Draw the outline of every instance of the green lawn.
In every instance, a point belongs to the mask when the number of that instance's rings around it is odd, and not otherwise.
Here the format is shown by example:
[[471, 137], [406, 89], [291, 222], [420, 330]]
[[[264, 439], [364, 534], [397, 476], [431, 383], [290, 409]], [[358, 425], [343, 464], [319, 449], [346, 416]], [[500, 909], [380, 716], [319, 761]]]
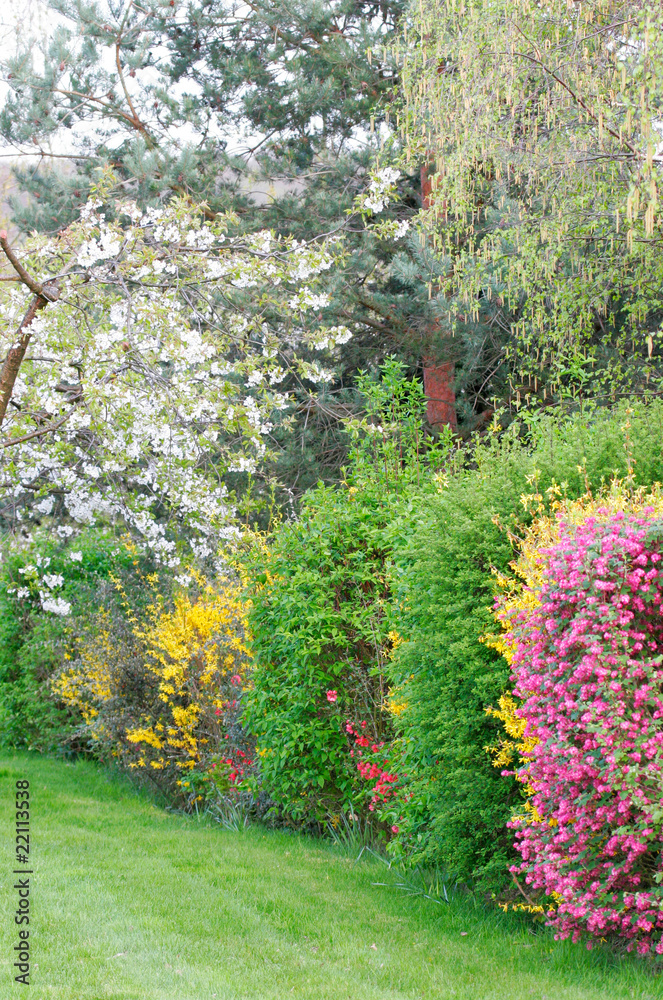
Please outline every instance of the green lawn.
[[385, 879], [386, 869], [377, 862], [355, 864], [322, 843], [257, 828], [237, 834], [163, 811], [127, 784], [86, 763], [69, 765], [32, 756], [17, 756], [0, 761], [1, 831], [6, 870], [2, 900], [1, 999], [22, 995], [23, 986], [12, 982], [15, 894], [10, 890], [14, 780], [27, 776], [31, 783], [34, 870], [32, 908], [33, 986], [25, 995], [40, 1000], [264, 1000], [404, 1000], [408, 998], [475, 1000], [646, 1000], [663, 997], [663, 980], [637, 959], [620, 959], [553, 940], [547, 932], [530, 933], [525, 923], [462, 900], [443, 906], [371, 884]]

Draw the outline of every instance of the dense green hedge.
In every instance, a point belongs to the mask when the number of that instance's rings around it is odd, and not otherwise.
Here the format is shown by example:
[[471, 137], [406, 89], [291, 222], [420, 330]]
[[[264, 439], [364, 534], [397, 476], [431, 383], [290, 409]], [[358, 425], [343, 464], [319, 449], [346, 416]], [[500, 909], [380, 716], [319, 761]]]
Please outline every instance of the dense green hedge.
[[496, 724], [483, 712], [508, 685], [509, 670], [505, 660], [479, 640], [496, 628], [491, 613], [494, 580], [490, 568], [506, 570], [513, 553], [506, 534], [493, 522], [496, 515], [508, 524], [526, 481], [517, 467], [502, 467], [498, 476], [480, 477], [472, 473], [458, 473], [439, 497], [422, 500], [410, 534], [398, 552], [399, 632], [405, 641], [396, 654], [391, 678], [398, 691], [397, 701], [407, 706], [397, 719], [399, 762], [404, 788], [398, 810], [390, 817], [399, 829], [398, 844], [413, 861], [441, 865], [451, 878], [491, 880], [504, 871], [508, 842], [505, 826], [518, 790], [495, 771], [484, 748], [495, 740]]
[[326, 487], [321, 485], [308, 495], [298, 521], [279, 525], [257, 568], [259, 586], [253, 590], [253, 609], [250, 616], [254, 662], [252, 688], [247, 694], [246, 724], [256, 736], [260, 756], [262, 786], [284, 811], [299, 819], [321, 821], [356, 804], [362, 788], [345, 726], [347, 720], [364, 721], [374, 741], [389, 737], [389, 720], [384, 708], [384, 665], [388, 654], [391, 604], [386, 568], [391, 551], [385, 532], [400, 510], [403, 497], [378, 483], [364, 483], [359, 486]]
[[507, 880], [506, 863], [510, 853], [505, 827], [517, 789], [493, 768], [484, 747], [496, 741], [496, 722], [484, 714], [509, 684], [507, 662], [480, 639], [496, 629], [492, 613], [494, 570], [507, 571], [514, 554], [506, 532], [529, 520], [520, 497], [559, 483], [572, 498], [631, 471], [637, 485], [663, 480], [663, 404], [635, 404], [563, 418], [550, 414], [531, 426], [513, 425], [507, 434], [493, 437], [457, 458], [438, 494], [421, 497], [413, 523], [396, 532], [394, 582], [399, 633], [406, 641], [398, 648], [391, 675], [407, 708], [398, 716], [400, 772], [407, 776], [399, 809], [388, 814], [399, 830], [396, 847], [418, 862], [442, 866], [450, 875], [486, 888], [498, 888]]

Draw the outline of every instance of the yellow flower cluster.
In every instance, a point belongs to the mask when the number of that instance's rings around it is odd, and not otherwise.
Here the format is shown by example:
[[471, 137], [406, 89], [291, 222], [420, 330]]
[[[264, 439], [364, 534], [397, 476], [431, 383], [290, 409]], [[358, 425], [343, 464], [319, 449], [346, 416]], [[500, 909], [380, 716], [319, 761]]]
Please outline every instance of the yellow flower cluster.
[[193, 769], [200, 763], [202, 751], [209, 740], [210, 731], [219, 727], [215, 717], [224, 709], [224, 692], [231, 674], [237, 678], [237, 696], [244, 680], [242, 668], [248, 659], [246, 613], [248, 609], [237, 586], [227, 583], [220, 589], [207, 584], [194, 603], [186, 593], [176, 597], [173, 612], [161, 612], [157, 605], [151, 609], [152, 621], [146, 629], [136, 629], [136, 635], [145, 645], [149, 668], [158, 680], [159, 699], [165, 705], [165, 712], [157, 718], [143, 720], [143, 725], [126, 731], [128, 742], [162, 751], [149, 759], [149, 766], [159, 770], [173, 763], [181, 769]]
[[109, 662], [113, 643], [109, 615], [107, 611], [100, 609], [96, 619], [96, 631], [93, 639], [84, 639], [81, 644], [80, 659], [52, 681], [52, 688], [57, 697], [67, 705], [79, 709], [86, 723], [90, 724], [99, 714], [98, 704], [109, 701], [113, 696], [113, 688]]
[[[225, 580], [215, 586], [203, 584], [194, 600], [184, 593], [175, 597], [172, 610], [165, 611], [160, 597], [147, 609], [147, 624], [137, 622], [128, 608], [136, 648], [143, 658], [143, 675], [157, 691], [156, 702], [140, 706], [142, 710], [132, 726], [129, 717], [120, 736], [125, 748], [136, 747], [128, 766], [161, 770], [173, 766], [190, 771], [200, 764], [210, 741], [218, 743], [225, 710], [229, 704], [236, 704], [246, 679], [248, 652], [247, 604], [242, 598], [239, 586]], [[99, 722], [123, 701], [125, 677], [118, 661], [107, 613], [100, 611], [90, 635], [80, 646], [80, 658], [58, 677], [53, 686], [61, 700], [80, 709], [93, 734], [100, 735]]]
[[[398, 717], [404, 713], [408, 706], [408, 702], [401, 697], [401, 688], [390, 688], [386, 702], [386, 707], [391, 715]], [[391, 644], [390, 655], [393, 658], [394, 653], [405, 640], [397, 632], [392, 630], [388, 634], [388, 639]]]
[[499, 748], [487, 748], [493, 757], [493, 766], [505, 769], [513, 766], [514, 758], [518, 758], [521, 762], [525, 760], [538, 741], [532, 737], [524, 737], [526, 722], [517, 713], [517, 703], [510, 693], [500, 696], [498, 709], [490, 707], [485, 709], [486, 713], [500, 720], [503, 724], [508, 739], [501, 739]]
[[547, 913], [554, 913], [557, 907], [553, 904], [548, 904], [545, 906], [542, 904], [515, 903], [508, 901], [497, 903], [498, 907], [506, 913], [510, 910], [513, 912], [526, 912], [535, 915], [541, 915]]

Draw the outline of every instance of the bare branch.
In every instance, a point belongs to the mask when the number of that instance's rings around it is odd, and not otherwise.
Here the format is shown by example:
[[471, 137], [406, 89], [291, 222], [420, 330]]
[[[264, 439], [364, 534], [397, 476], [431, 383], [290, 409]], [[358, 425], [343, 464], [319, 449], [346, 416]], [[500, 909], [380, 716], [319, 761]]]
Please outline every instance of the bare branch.
[[[128, 106], [133, 117], [133, 125], [144, 135], [149, 146], [153, 148], [155, 144], [152, 137], [144, 123], [140, 120], [130, 96], [121, 67], [120, 53], [121, 37], [121, 33], [115, 43], [115, 57], [117, 70], [119, 78]], [[122, 30], [132, 4], [129, 2], [121, 28]]]
[[53, 432], [63, 425], [77, 408], [75, 405], [61, 418], [53, 424], [47, 427], [36, 430], [28, 434], [2, 442], [1, 447], [6, 448]]
[[0, 372], [0, 427], [4, 419], [18, 374], [29, 344], [31, 336], [30, 327], [37, 313], [51, 302], [56, 301], [59, 295], [59, 291], [54, 281], [43, 285], [30, 276], [14, 253], [9, 244], [6, 231], [0, 230], [0, 246], [17, 273], [20, 281], [33, 292], [35, 296], [17, 330], [15, 337], [16, 345], [9, 350]]
[[[572, 89], [554, 70], [549, 67], [542, 61], [524, 52], [514, 51], [513, 55], [520, 57], [541, 68], [544, 72], [557, 82], [586, 113], [589, 116], [596, 122], [598, 122], [598, 117], [592, 110], [583, 98]], [[605, 130], [622, 145], [626, 147], [633, 155], [638, 155], [634, 146], [630, 143], [618, 132], [604, 123]]]
[[6, 256], [14, 268], [21, 281], [36, 295], [42, 297], [48, 301], [56, 301], [59, 294], [57, 288], [47, 285], [42, 285], [30, 276], [18, 259], [9, 245], [7, 233], [5, 230], [0, 230], [0, 245]]

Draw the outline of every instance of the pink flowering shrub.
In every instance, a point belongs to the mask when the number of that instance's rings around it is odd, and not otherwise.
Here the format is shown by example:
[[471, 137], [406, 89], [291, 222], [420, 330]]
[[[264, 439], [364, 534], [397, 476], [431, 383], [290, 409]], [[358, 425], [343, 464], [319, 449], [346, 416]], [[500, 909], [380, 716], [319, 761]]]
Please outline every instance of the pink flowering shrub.
[[579, 525], [560, 525], [558, 542], [545, 552], [546, 565], [536, 600], [510, 620], [514, 692], [523, 702], [517, 713], [525, 722], [528, 751], [518, 775], [531, 793], [524, 814], [511, 822], [522, 861], [512, 869], [532, 887], [555, 899], [557, 907], [550, 920], [560, 938], [608, 939], [644, 954], [652, 950], [663, 954], [663, 653], [663, 521], [647, 510], [634, 514], [602, 512]]
[[[368, 808], [369, 812], [381, 811], [396, 794], [400, 777], [390, 769], [388, 756], [389, 748], [383, 741], [378, 743], [368, 734], [366, 721], [361, 721], [358, 728], [347, 719], [344, 730], [354, 742], [354, 747], [349, 751], [363, 780], [370, 783], [368, 790], [369, 803]], [[391, 833], [398, 833], [398, 827], [391, 825]], [[365, 799], [366, 795], [360, 795], [358, 799]]]

